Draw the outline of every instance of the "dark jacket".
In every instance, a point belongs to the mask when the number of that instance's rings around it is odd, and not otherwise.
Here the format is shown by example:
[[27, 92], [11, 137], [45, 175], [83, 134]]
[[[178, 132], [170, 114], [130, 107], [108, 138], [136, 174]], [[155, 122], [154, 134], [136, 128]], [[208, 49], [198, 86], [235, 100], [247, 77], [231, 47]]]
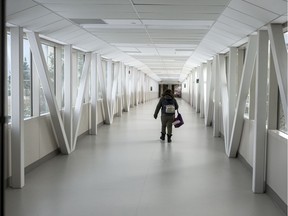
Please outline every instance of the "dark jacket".
[[176, 100], [173, 96], [174, 95], [166, 94], [162, 96], [157, 105], [154, 113], [154, 118], [157, 118], [157, 116], [161, 108], [161, 113], [162, 117], [164, 115], [174, 115], [174, 113], [165, 113], [165, 110], [164, 112], [165, 105], [169, 104], [173, 104], [175, 106], [175, 110], [178, 110], [178, 104]]

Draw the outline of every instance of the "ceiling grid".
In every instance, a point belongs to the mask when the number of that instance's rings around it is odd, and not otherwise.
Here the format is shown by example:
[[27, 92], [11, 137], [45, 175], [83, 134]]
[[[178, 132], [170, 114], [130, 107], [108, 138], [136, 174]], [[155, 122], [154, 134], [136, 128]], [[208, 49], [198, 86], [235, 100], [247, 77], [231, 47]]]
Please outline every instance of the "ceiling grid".
[[287, 21], [287, 1], [281, 0], [160, 0], [37, 0], [8, 0], [7, 5], [7, 20], [9, 24], [21, 26], [28, 30], [38, 32], [46, 37], [79, 47], [83, 50], [97, 52], [107, 58], [111, 58], [116, 61], [120, 59], [126, 64], [140, 69], [156, 80], [164, 82], [182, 82], [193, 68], [206, 61], [218, 53], [225, 52], [227, 48], [244, 42], [249, 35], [271, 22]]

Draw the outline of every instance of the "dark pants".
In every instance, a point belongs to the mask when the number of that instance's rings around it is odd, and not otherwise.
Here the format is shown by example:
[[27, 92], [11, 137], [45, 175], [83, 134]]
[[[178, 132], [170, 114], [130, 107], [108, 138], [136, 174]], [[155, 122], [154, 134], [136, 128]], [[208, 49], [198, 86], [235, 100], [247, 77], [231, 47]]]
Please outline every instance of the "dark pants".
[[169, 116], [167, 115], [162, 115], [161, 118], [162, 128], [161, 132], [165, 134], [166, 134], [166, 126], [167, 128], [167, 133], [168, 135], [172, 135], [172, 123], [174, 120], [174, 115]]

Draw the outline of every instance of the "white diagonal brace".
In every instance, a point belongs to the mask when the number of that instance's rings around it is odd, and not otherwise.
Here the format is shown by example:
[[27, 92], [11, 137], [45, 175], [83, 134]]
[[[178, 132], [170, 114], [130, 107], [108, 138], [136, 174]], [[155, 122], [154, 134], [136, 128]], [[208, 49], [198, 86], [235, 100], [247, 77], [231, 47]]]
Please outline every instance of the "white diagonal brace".
[[253, 172], [252, 189], [254, 193], [264, 193], [265, 189], [266, 159], [266, 141], [267, 136], [266, 123], [267, 116], [266, 111], [267, 88], [268, 68], [268, 34], [266, 30], [259, 30], [258, 33], [258, 48], [256, 64], [256, 69], [255, 104], [255, 133], [254, 137], [253, 166]]
[[12, 27], [11, 30], [11, 54], [12, 60], [11, 68], [12, 72], [11, 81], [12, 92], [11, 90], [12, 100], [11, 131], [11, 168], [12, 170], [10, 182], [10, 186], [13, 188], [20, 188], [24, 187], [25, 181], [24, 162], [24, 118], [23, 89], [23, 29], [18, 27]]
[[229, 112], [227, 124], [227, 139], [229, 143], [230, 141], [230, 140], [235, 112], [236, 103], [238, 88], [238, 68], [237, 70], [238, 63], [237, 48], [235, 47], [231, 47], [229, 53], [229, 57], [228, 82], [228, 86], [229, 108]]
[[83, 68], [79, 86], [76, 101], [74, 113], [73, 126], [74, 137], [73, 140], [73, 146], [72, 151], [74, 151], [76, 146], [78, 135], [79, 128], [82, 114], [83, 102], [88, 79], [89, 75], [91, 60], [91, 53], [86, 53], [85, 56], [85, 60]]
[[[112, 84], [111, 99], [110, 104], [111, 102], [111, 107], [110, 112], [111, 110], [111, 116], [113, 116], [114, 116], [114, 112], [116, 105], [116, 99], [118, 79], [120, 67], [119, 63], [114, 63], [114, 73], [112, 79], [113, 77]], [[112, 118], [111, 124], [113, 121], [113, 117]]]
[[125, 112], [129, 112], [130, 106], [130, 85], [129, 78], [130, 72], [129, 72], [130, 70], [128, 66], [127, 67], [126, 65], [123, 79], [124, 85], [124, 110]]
[[271, 45], [271, 49], [273, 57], [276, 74], [278, 83], [281, 100], [283, 108], [284, 115], [287, 123], [287, 114], [288, 110], [287, 97], [288, 93], [287, 92], [287, 60], [287, 51], [284, 38], [283, 32], [283, 28], [281, 24], [270, 24], [269, 26], [268, 24], [268, 29], [269, 37]]
[[214, 83], [214, 73], [212, 73], [212, 62], [210, 59], [207, 64], [207, 89], [206, 106], [205, 121], [205, 125], [207, 126], [211, 126], [212, 121], [213, 117], [213, 101]]
[[103, 106], [105, 117], [104, 115], [104, 120], [106, 124], [109, 124], [110, 120], [110, 108], [108, 104], [107, 93], [107, 86], [105, 77], [106, 73], [103, 69], [102, 66], [102, 60], [100, 54], [97, 54], [97, 69], [99, 78], [99, 82], [102, 92], [103, 102]]
[[228, 97], [228, 91], [226, 74], [225, 67], [225, 56], [220, 54], [219, 56], [218, 54], [218, 64], [217, 64], [220, 77], [220, 83], [219, 81], [221, 94], [222, 112], [222, 118], [224, 133], [225, 149], [227, 155], [228, 153], [229, 148], [228, 131], [228, 114], [229, 116], [228, 109], [229, 104]]
[[237, 100], [235, 113], [232, 130], [228, 155], [230, 157], [236, 157], [239, 148], [242, 131], [243, 127], [244, 119], [244, 112], [246, 103], [246, 99], [248, 94], [249, 88], [251, 81], [253, 73], [256, 55], [257, 40], [257, 36], [254, 35], [249, 37], [247, 52], [245, 59], [242, 76]]
[[28, 38], [30, 45], [31, 50], [33, 55], [39, 76], [43, 89], [44, 93], [49, 109], [51, 117], [51, 119], [54, 129], [55, 133], [60, 149], [63, 154], [69, 154], [70, 152], [70, 148], [67, 139], [63, 123], [61, 117], [60, 113], [55, 96], [53, 93], [53, 89], [50, 84], [50, 80], [48, 74], [48, 69], [47, 65], [41, 45], [39, 35], [33, 32], [27, 32], [26, 34]]
[[64, 121], [64, 126], [67, 138], [67, 140], [70, 146], [71, 150], [73, 146], [73, 120], [72, 122], [73, 117], [72, 106], [73, 102], [72, 91], [73, 84], [72, 67], [72, 46], [70, 45], [65, 45], [64, 48], [64, 78], [65, 76], [64, 83], [64, 110], [63, 114], [64, 118], [63, 123]]
[[93, 53], [91, 59], [91, 127], [90, 134], [95, 135], [97, 134], [98, 112], [97, 106], [98, 96], [98, 81], [97, 58], [97, 54], [95, 53]]

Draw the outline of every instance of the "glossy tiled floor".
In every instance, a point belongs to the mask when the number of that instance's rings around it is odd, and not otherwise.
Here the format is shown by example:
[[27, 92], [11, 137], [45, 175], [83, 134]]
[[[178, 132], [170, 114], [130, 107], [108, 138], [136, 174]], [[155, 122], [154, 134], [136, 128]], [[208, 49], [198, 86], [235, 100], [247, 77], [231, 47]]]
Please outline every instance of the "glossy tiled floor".
[[120, 118], [115, 118], [113, 125], [100, 127], [97, 136], [84, 136], [79, 140], [76, 151], [69, 156], [59, 155], [26, 175], [26, 187], [21, 190], [8, 189], [6, 194], [7, 216], [283, 216], [283, 214], [267, 195], [254, 195], [251, 190], [251, 173], [236, 159], [228, 159], [224, 153], [224, 145], [221, 138], [212, 138], [212, 128], [206, 128], [203, 122], [191, 107], [183, 101], [179, 101], [180, 110], [184, 117], [185, 123], [180, 129], [174, 129], [171, 144], [159, 141], [160, 131], [160, 119], [153, 120], [153, 114], [157, 101], [153, 101], [132, 109]]

